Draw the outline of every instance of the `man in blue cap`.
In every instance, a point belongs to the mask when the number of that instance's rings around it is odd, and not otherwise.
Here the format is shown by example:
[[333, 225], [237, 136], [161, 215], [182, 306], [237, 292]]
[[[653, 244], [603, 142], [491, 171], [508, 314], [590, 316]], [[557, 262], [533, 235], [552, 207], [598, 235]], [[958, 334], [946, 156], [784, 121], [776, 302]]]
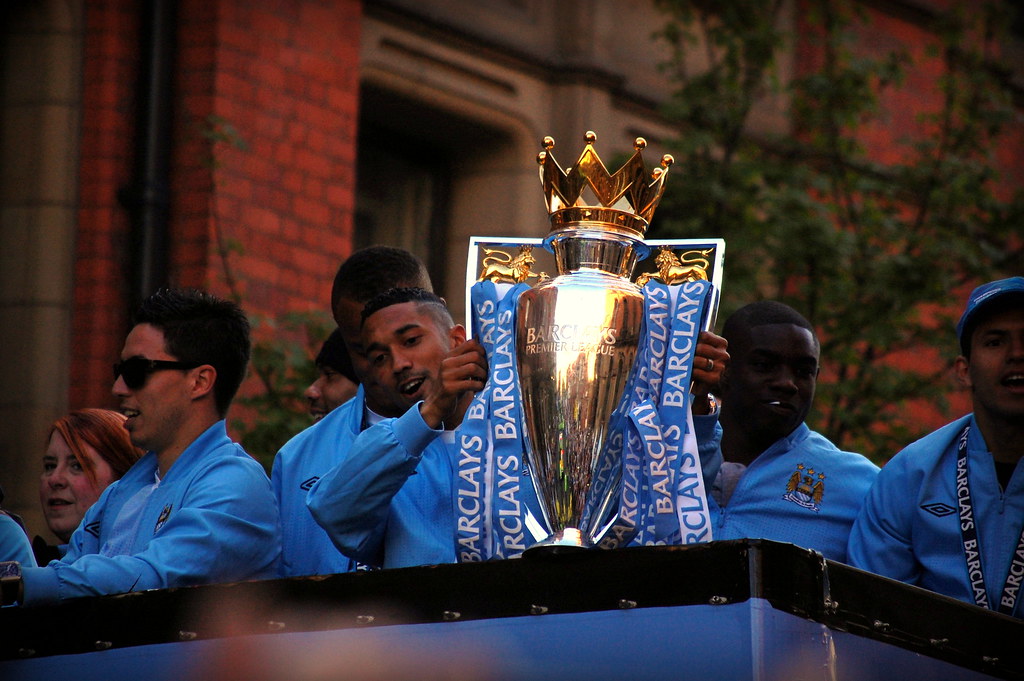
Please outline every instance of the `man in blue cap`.
[[957, 328], [961, 351], [955, 365], [956, 377], [971, 392], [973, 412], [943, 427], [905, 448], [882, 469], [851, 532], [849, 560], [855, 566], [1022, 619], [1024, 610], [1019, 597], [1024, 574], [1024, 471], [1019, 463], [1024, 456], [1024, 277], [1019, 276], [983, 284], [972, 292]]

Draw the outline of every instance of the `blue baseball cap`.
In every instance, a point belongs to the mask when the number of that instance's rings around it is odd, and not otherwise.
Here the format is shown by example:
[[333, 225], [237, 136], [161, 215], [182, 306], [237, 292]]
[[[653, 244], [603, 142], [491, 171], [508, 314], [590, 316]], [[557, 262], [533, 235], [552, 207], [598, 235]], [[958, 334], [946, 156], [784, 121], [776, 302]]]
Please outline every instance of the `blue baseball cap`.
[[962, 351], [966, 356], [970, 333], [984, 311], [989, 308], [997, 301], [1003, 301], [1010, 297], [1018, 297], [1024, 306], [1024, 277], [1016, 276], [983, 284], [974, 289], [969, 298], [965, 309], [957, 325], [956, 329]]

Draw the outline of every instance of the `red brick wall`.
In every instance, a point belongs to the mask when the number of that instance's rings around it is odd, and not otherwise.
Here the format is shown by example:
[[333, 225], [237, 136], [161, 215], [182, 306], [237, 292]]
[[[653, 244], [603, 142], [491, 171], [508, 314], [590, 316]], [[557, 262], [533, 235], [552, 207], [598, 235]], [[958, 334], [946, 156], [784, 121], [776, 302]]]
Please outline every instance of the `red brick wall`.
[[[954, 3], [950, 0], [931, 0], [929, 8], [919, 9], [904, 3], [882, 1], [862, 2], [865, 20], [850, 24], [853, 50], [857, 55], [880, 58], [892, 51], [904, 50], [910, 59], [904, 83], [882, 90], [878, 103], [879, 117], [858, 129], [858, 136], [869, 158], [882, 163], [906, 162], [908, 149], [903, 139], [925, 136], [934, 125], [920, 121], [920, 115], [940, 111], [944, 105], [940, 83], [945, 67], [939, 54], [940, 41], [930, 25], [932, 12], [946, 12]], [[1024, 182], [1024, 130], [1019, 126], [1007, 125], [994, 153], [993, 164], [1002, 177], [996, 191], [1005, 196]], [[949, 408], [942, 410], [932, 403], [917, 402], [909, 405], [909, 412], [917, 424], [932, 428], [937, 427], [971, 410], [970, 396], [962, 390], [951, 374], [947, 378]], [[805, 21], [811, 3], [803, 2], [798, 17], [800, 21], [798, 33], [804, 38], [797, 45], [797, 72], [801, 73], [820, 68], [823, 55], [817, 48], [817, 39], [807, 39], [819, 30]], [[946, 360], [930, 347], [919, 351], [898, 353], [888, 359], [903, 368], [914, 370], [933, 370]], [[973, 285], [984, 283], [980, 281], [951, 293], [949, 298], [954, 314], [958, 315]], [[954, 329], [944, 329], [951, 352], [956, 348]]]
[[[925, 134], [930, 124], [922, 123], [918, 118], [921, 114], [938, 112], [943, 106], [943, 95], [939, 83], [945, 68], [941, 58], [935, 52], [941, 43], [931, 26], [932, 12], [946, 11], [956, 3], [951, 0], [931, 0], [924, 9], [915, 9], [914, 5], [895, 1], [873, 0], [862, 4], [865, 20], [853, 22], [850, 27], [855, 54], [866, 56], [881, 57], [894, 50], [904, 50], [912, 63], [906, 69], [906, 78], [902, 84], [884, 89], [881, 93], [878, 106], [880, 116], [859, 130], [859, 137], [869, 157], [878, 162], [895, 163], [901, 161], [907, 146], [901, 142], [903, 137]], [[1009, 123], [994, 150], [994, 167], [1001, 173], [1002, 181], [998, 189], [1004, 196], [1024, 183], [1024, 128]], [[798, 33], [803, 39], [798, 42], [796, 68], [800, 74], [820, 67], [822, 56], [815, 39], [807, 39], [819, 30], [805, 20], [815, 3], [802, 2], [798, 14]]]
[[133, 139], [134, 88], [138, 69], [138, 16], [132, 3], [121, 0], [85, 2], [85, 23], [82, 103], [83, 107], [79, 169], [79, 206], [75, 259], [71, 354], [70, 404], [72, 408], [91, 406], [112, 406], [110, 365], [119, 354], [127, 322], [127, 265], [128, 215], [118, 204], [117, 191], [129, 181], [132, 164], [132, 146], [125, 141]]
[[[236, 290], [249, 314], [273, 315], [288, 311], [327, 310], [334, 271], [350, 249], [354, 205], [360, 0], [185, 0], [179, 4], [171, 172], [169, 275], [172, 284], [204, 287], [224, 296]], [[138, 44], [138, 9], [127, 0], [87, 3], [79, 247], [77, 252], [71, 402], [73, 407], [110, 403], [110, 363], [117, 357], [126, 330], [128, 301], [128, 218], [116, 199], [116, 190], [130, 182]], [[205, 138], [212, 121], [232, 127], [246, 148]]]
[[[180, 93], [172, 218], [172, 279], [226, 293], [231, 279], [250, 312], [268, 314], [289, 310], [328, 309], [331, 280], [339, 263], [349, 251], [354, 203], [360, 2], [353, 0], [251, 3], [240, 0], [188, 0], [181, 6]], [[245, 147], [222, 142], [212, 144], [196, 132], [212, 117], [232, 127]], [[226, 271], [221, 251], [228, 252]]]

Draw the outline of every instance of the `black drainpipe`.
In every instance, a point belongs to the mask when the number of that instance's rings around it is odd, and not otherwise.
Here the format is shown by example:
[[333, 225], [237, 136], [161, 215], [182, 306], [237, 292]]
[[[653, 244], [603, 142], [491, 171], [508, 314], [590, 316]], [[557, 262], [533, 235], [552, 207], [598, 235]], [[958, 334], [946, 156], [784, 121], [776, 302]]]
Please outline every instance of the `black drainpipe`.
[[129, 261], [132, 304], [137, 303], [168, 282], [169, 169], [170, 165], [174, 60], [176, 49], [176, 0], [150, 0], [144, 4], [141, 29], [141, 65], [139, 77], [134, 174], [130, 185], [120, 192], [121, 203], [129, 210], [131, 228]]

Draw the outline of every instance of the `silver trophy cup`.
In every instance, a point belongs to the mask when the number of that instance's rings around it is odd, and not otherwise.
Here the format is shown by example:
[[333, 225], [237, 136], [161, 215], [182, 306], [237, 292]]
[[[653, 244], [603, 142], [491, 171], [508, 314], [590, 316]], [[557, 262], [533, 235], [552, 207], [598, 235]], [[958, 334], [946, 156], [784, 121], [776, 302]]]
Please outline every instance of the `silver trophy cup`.
[[537, 492], [551, 535], [534, 546], [587, 547], [594, 545], [599, 522], [617, 498], [619, 475], [606, 476], [595, 486], [595, 471], [602, 460], [611, 415], [618, 405], [637, 354], [645, 300], [639, 286], [629, 281], [639, 256], [647, 251], [642, 239], [663, 190], [664, 173], [673, 160], [667, 155], [652, 173], [647, 172], [640, 153], [647, 144], [638, 137], [633, 157], [612, 176], [592, 148], [597, 136], [588, 131], [584, 150], [575, 166], [564, 172], [549, 153], [555, 142], [547, 137], [538, 160], [552, 227], [546, 242], [555, 255], [559, 275], [523, 293], [519, 300], [516, 324], [516, 348], [529, 460]]

